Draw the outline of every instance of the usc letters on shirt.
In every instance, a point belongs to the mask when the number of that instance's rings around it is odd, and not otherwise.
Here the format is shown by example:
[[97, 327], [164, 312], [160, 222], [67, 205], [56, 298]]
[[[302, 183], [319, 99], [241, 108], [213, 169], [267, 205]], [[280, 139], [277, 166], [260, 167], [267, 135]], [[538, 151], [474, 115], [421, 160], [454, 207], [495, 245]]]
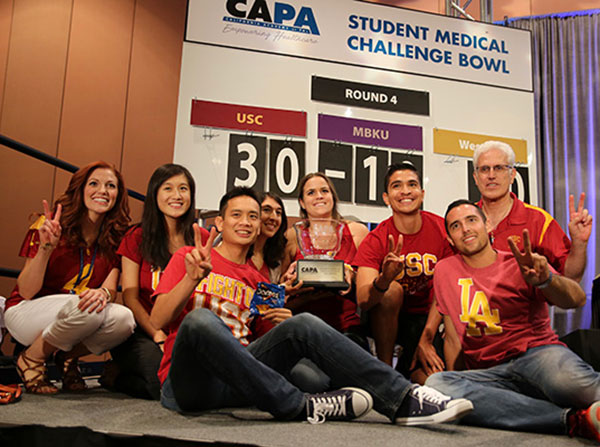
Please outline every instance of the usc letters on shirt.
[[451, 318], [462, 345], [466, 364], [469, 369], [492, 367], [537, 346], [552, 344], [560, 344], [558, 337], [551, 329], [546, 300], [542, 293], [526, 283], [521, 275], [517, 262], [511, 253], [498, 251], [497, 260], [489, 266], [482, 268], [472, 268], [467, 265], [459, 253], [438, 263], [434, 277], [434, 283], [439, 312]]
[[[211, 261], [213, 268], [210, 274], [199, 283], [182, 312], [167, 328], [168, 337], [164, 345], [164, 353], [158, 375], [162, 383], [166, 379], [170, 366], [173, 345], [180, 325], [183, 319], [190, 311], [200, 308], [208, 309], [217, 315], [229, 328], [234, 336], [245, 346], [249, 344], [248, 337], [250, 333], [249, 325], [250, 315], [249, 306], [259, 281], [264, 280], [259, 272], [248, 264], [237, 264], [226, 259], [213, 248], [211, 254]], [[183, 247], [174, 254], [164, 272], [154, 296], [167, 293], [186, 275], [185, 256], [195, 247]]]
[[[422, 228], [416, 234], [403, 234], [403, 245], [401, 257], [405, 262], [405, 267], [395, 280], [399, 282], [404, 288], [404, 302], [402, 312], [425, 314], [429, 311], [432, 300], [432, 278], [437, 263], [442, 259], [453, 254], [452, 250], [446, 238], [443, 218], [431, 213], [421, 210]], [[366, 236], [360, 246], [352, 264], [361, 267], [368, 267], [380, 271], [383, 260], [389, 251], [388, 235], [392, 235], [396, 242], [400, 233], [396, 228], [392, 216], [382, 222]]]

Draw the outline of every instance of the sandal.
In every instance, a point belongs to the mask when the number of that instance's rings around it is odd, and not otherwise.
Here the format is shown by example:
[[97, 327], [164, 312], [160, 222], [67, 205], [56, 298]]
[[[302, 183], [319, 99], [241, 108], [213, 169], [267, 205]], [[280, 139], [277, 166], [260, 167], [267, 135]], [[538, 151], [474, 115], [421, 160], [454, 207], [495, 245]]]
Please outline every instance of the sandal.
[[64, 351], [60, 351], [55, 354], [54, 360], [57, 368], [62, 374], [62, 390], [69, 392], [78, 392], [87, 390], [87, 386], [81, 375], [78, 365], [78, 359], [74, 358], [66, 359]]
[[[23, 383], [27, 392], [34, 394], [41, 394], [45, 395], [56, 394], [59, 390], [48, 381], [46, 365], [44, 361], [39, 361], [31, 358], [26, 355], [24, 350], [17, 359], [15, 363], [17, 372]], [[23, 363], [24, 367], [19, 366], [19, 360]], [[29, 379], [25, 377], [29, 375]]]

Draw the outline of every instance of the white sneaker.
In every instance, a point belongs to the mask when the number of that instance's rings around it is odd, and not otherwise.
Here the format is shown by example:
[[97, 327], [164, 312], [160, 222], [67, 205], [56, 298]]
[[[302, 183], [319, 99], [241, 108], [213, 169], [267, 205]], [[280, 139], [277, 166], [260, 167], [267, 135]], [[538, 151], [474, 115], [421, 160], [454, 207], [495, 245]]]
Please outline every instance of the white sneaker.
[[348, 387], [335, 391], [317, 394], [308, 394], [306, 397], [306, 404], [307, 420], [312, 424], [319, 424], [325, 422], [326, 419], [335, 420], [351, 420], [362, 416], [367, 413], [372, 409], [373, 403], [371, 395], [362, 389]]
[[415, 384], [411, 388], [402, 403], [396, 418], [396, 423], [400, 425], [422, 425], [447, 422], [457, 419], [469, 412], [473, 410], [473, 404], [468, 399], [454, 399], [428, 386], [420, 386]]

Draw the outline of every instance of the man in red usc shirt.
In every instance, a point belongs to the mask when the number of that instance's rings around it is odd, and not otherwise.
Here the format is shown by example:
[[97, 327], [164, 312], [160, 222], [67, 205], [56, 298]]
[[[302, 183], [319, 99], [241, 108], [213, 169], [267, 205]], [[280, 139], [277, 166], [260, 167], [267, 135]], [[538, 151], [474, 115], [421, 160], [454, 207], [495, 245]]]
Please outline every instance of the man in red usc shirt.
[[369, 310], [369, 317], [379, 359], [391, 365], [394, 346], [397, 341], [403, 348], [402, 354], [395, 368], [407, 377], [410, 373], [410, 365], [414, 351], [426, 321], [432, 300], [432, 280], [436, 263], [453, 253], [446, 239], [442, 217], [421, 209], [425, 192], [416, 169], [409, 163], [390, 165], [384, 179], [385, 191], [383, 195], [384, 201], [392, 209], [392, 216], [382, 222], [364, 238], [352, 263], [358, 267], [357, 282], [357, 300], [362, 310]]

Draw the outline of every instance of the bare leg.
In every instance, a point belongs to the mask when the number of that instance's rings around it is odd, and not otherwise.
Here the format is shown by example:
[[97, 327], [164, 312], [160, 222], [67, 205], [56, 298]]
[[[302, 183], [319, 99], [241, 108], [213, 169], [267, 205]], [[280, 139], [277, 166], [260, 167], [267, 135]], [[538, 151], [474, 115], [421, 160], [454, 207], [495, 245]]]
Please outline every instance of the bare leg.
[[58, 368], [62, 373], [63, 391], [84, 391], [87, 387], [82, 377], [78, 367], [78, 357], [89, 354], [91, 352], [82, 343], [78, 343], [69, 352], [59, 351], [55, 356], [55, 362]]
[[35, 340], [25, 351], [26, 355], [33, 360], [44, 362], [58, 349], [43, 339], [41, 333]]
[[64, 353], [64, 359], [66, 360], [73, 359], [77, 359], [82, 356], [84, 356], [90, 354], [90, 351], [81, 343], [80, 343], [75, 346], [69, 351]]
[[392, 366], [393, 355], [398, 329], [398, 316], [403, 303], [403, 288], [396, 282], [392, 282], [389, 288], [383, 296], [381, 302], [371, 309], [369, 315], [372, 331], [375, 341], [378, 359]]

